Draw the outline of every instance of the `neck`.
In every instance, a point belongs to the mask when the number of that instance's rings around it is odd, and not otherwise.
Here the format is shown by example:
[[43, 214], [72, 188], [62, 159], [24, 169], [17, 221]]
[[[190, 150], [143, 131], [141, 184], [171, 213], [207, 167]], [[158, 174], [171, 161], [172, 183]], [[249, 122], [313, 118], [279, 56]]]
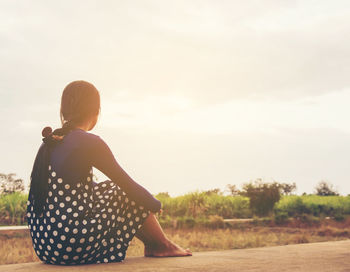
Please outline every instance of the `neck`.
[[75, 127], [83, 130], [88, 131], [90, 127], [90, 124], [86, 124], [77, 126]]

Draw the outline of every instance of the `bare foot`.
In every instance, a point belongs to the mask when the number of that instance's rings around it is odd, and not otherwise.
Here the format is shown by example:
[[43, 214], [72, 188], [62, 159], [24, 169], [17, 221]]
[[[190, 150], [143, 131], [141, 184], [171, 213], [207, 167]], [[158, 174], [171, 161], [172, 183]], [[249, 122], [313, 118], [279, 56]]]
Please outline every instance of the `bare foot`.
[[192, 252], [188, 249], [184, 249], [170, 240], [167, 240], [166, 242], [160, 245], [154, 246], [145, 246], [145, 248], [144, 253], [145, 257], [175, 257], [192, 256]]

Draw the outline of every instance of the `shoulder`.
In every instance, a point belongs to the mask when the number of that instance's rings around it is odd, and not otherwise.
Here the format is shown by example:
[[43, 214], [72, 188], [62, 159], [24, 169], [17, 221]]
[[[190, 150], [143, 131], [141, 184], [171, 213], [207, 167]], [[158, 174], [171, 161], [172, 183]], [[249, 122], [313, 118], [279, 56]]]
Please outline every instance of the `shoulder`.
[[107, 145], [105, 142], [99, 135], [89, 132], [79, 129], [75, 129], [68, 135], [67, 140], [67, 141], [71, 141], [78, 142], [80, 146], [89, 147], [91, 148], [95, 146]]

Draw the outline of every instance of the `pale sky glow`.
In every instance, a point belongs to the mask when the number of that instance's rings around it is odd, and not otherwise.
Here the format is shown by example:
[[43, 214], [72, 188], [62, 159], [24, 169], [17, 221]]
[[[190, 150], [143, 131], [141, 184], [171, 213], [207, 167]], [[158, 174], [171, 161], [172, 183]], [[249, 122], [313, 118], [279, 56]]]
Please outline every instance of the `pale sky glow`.
[[40, 133], [43, 127], [49, 125], [55, 128], [60, 126], [59, 114], [60, 98], [64, 87], [73, 80], [82, 79], [92, 82], [101, 92], [102, 108], [99, 123], [92, 132], [101, 136], [110, 146], [118, 161], [133, 178], [154, 193], [167, 191], [174, 195], [196, 190], [223, 188], [229, 183], [238, 185], [257, 178], [297, 183], [298, 193], [311, 192], [319, 180], [328, 180], [343, 194], [350, 194], [350, 173], [347, 168], [350, 157], [350, 125], [348, 120], [350, 96], [350, 1], [216, 1], [210, 0], [194, 1], [66, 1], [0, 1], [0, 121], [3, 128], [0, 134], [0, 173], [14, 172], [28, 182], [34, 158], [41, 141]]

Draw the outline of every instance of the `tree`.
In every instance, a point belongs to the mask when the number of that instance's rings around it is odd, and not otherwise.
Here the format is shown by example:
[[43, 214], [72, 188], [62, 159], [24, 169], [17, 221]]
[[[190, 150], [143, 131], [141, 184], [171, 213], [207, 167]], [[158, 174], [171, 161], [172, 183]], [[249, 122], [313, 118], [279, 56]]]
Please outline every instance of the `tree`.
[[24, 185], [24, 181], [21, 179], [15, 179], [16, 174], [15, 173], [5, 174], [0, 173], [0, 194], [8, 194], [16, 192], [23, 192], [25, 188]]
[[326, 181], [320, 181], [315, 188], [315, 194], [321, 196], [335, 196], [340, 194], [333, 188], [333, 185]]
[[280, 200], [281, 196], [281, 192], [282, 190], [280, 184], [276, 182], [272, 183], [268, 183], [264, 182], [260, 179], [258, 179], [254, 182], [247, 183], [243, 185], [241, 195], [247, 196], [250, 201], [249, 205], [253, 212], [257, 215], [261, 216], [265, 216], [272, 212], [275, 204]]
[[203, 192], [207, 195], [222, 195], [221, 189], [217, 188], [216, 188], [209, 190]]
[[290, 183], [292, 184], [286, 183], [281, 183], [280, 186], [281, 186], [282, 194], [287, 195], [289, 195], [296, 190], [297, 186], [296, 188], [296, 183]]
[[240, 194], [240, 190], [238, 189], [236, 185], [231, 184], [227, 184], [226, 188], [227, 188], [226, 190], [231, 194], [229, 195], [236, 196]]
[[156, 197], [159, 198], [170, 198], [170, 196], [168, 192], [161, 192], [157, 194]]

